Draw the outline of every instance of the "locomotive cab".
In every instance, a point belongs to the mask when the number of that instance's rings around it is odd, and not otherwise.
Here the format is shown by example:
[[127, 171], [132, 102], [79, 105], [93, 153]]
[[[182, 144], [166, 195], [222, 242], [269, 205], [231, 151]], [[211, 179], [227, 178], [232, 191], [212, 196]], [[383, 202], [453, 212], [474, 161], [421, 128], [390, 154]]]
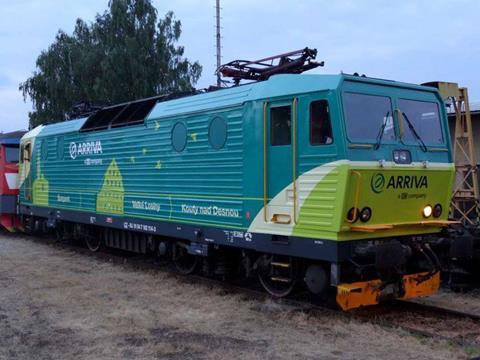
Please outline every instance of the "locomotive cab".
[[[375, 303], [388, 292], [394, 297], [407, 298], [434, 293], [438, 289], [440, 264], [435, 254], [428, 245], [428, 235], [437, 233], [444, 227], [452, 223], [448, 218], [450, 199], [454, 178], [454, 166], [452, 162], [450, 139], [444, 104], [437, 91], [423, 87], [380, 86], [373, 81], [367, 84], [354, 80], [345, 81], [340, 95], [345, 131], [346, 158], [350, 160], [345, 165], [347, 181], [343, 211], [343, 221], [339, 229], [339, 240], [365, 239], [372, 238], [381, 240], [377, 244], [360, 242], [352, 247], [352, 259], [364, 265], [369, 262], [375, 265], [378, 283], [366, 281], [339, 287], [338, 300], [342, 307], [350, 307], [357, 301]], [[395, 290], [372, 291], [394, 282], [400, 285]]]
[[369, 85], [346, 80], [341, 93], [345, 131], [346, 158], [349, 159], [350, 182], [349, 191], [346, 196], [343, 228], [355, 237], [352, 233], [385, 233], [389, 235], [418, 235], [438, 232], [441, 227], [449, 224], [448, 215], [450, 192], [444, 190], [453, 188], [454, 166], [452, 162], [450, 139], [443, 102], [436, 91], [423, 87], [414, 87], [404, 88], [400, 86], [382, 87], [374, 83]]
[[[328, 75], [324, 80], [327, 90], [303, 93], [264, 102], [264, 157], [263, 182], [264, 206], [248, 229], [253, 232], [275, 234], [276, 238], [289, 239], [303, 257], [318, 260], [307, 265], [304, 278], [310, 290], [314, 292], [325, 289], [324, 282], [337, 287], [337, 301], [342, 308], [347, 309], [375, 303], [388, 298], [409, 298], [435, 293], [439, 286], [439, 261], [426, 243], [430, 235], [440, 232], [442, 228], [450, 224], [448, 213], [454, 174], [446, 115], [443, 102], [436, 89], [410, 84], [354, 76], [342, 75], [337, 83], [330, 85]], [[278, 76], [276, 81], [294, 81], [292, 77]], [[281, 272], [270, 268], [270, 273]], [[323, 268], [326, 274], [318, 275]]]
[[10, 231], [14, 231], [19, 225], [16, 214], [17, 210], [17, 199], [19, 186], [18, 181], [19, 144], [20, 139], [24, 132], [19, 131], [0, 135], [0, 225]]

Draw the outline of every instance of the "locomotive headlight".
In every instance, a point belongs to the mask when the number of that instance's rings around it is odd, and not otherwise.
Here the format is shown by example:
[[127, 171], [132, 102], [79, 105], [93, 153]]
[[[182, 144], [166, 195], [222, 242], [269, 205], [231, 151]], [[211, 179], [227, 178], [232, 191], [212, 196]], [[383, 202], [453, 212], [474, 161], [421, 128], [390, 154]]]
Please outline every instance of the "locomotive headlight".
[[347, 221], [353, 223], [357, 221], [359, 216], [360, 210], [357, 208], [352, 207], [348, 212], [347, 215]]
[[424, 207], [423, 212], [423, 216], [426, 218], [430, 217], [432, 214], [433, 210], [431, 206], [429, 205], [428, 205]]
[[442, 210], [442, 208], [441, 204], [436, 204], [433, 209], [433, 216], [437, 218], [441, 216], [443, 208]]
[[360, 219], [362, 222], [366, 222], [369, 221], [372, 215], [372, 211], [371, 208], [367, 207], [365, 207], [361, 210], [360, 215]]
[[400, 164], [409, 164], [412, 162], [411, 155], [410, 151], [406, 150], [394, 150], [393, 153], [393, 159], [395, 163]]

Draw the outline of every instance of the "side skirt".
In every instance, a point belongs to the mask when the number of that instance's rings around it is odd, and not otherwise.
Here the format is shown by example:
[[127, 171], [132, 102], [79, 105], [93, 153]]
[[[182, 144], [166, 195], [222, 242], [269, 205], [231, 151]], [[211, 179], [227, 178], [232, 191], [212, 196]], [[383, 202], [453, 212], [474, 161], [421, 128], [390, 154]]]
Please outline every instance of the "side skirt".
[[254, 251], [336, 263], [348, 260], [351, 255], [354, 243], [358, 245], [359, 241], [337, 241], [295, 237], [287, 237], [269, 234], [254, 233], [233, 229], [222, 229], [206, 226], [146, 220], [128, 217], [113, 216], [66, 210], [61, 210], [36, 206], [20, 205], [20, 215], [44, 218], [47, 222], [47, 227], [56, 228], [56, 223], [64, 221], [75, 223], [92, 225], [166, 237], [182, 240], [187, 240], [200, 245], [214, 245], [227, 246]]

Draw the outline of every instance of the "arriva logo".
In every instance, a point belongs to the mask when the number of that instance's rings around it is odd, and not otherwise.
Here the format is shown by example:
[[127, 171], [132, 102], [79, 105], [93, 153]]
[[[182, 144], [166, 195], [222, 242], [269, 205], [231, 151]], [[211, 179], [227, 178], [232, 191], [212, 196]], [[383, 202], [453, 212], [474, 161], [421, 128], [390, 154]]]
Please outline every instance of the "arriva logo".
[[70, 157], [75, 160], [79, 155], [83, 156], [88, 155], [94, 155], [101, 154], [103, 153], [101, 141], [91, 141], [89, 142], [85, 142], [79, 143], [71, 142], [69, 146]]
[[428, 177], [423, 175], [393, 175], [389, 177], [387, 182], [385, 177], [382, 173], [377, 173], [372, 176], [371, 181], [371, 187], [372, 191], [378, 194], [382, 192], [385, 188], [387, 189], [428, 189]]
[[382, 192], [385, 186], [385, 178], [383, 174], [379, 173], [375, 174], [374, 174], [371, 179], [371, 188], [373, 192], [377, 193], [377, 194]]

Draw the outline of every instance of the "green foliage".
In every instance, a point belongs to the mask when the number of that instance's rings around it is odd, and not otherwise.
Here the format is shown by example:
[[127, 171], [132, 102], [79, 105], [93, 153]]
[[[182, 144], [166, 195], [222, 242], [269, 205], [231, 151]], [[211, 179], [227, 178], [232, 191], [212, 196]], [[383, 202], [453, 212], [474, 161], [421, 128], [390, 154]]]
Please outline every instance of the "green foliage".
[[202, 68], [198, 62], [191, 62], [184, 57], [184, 48], [177, 44], [181, 34], [181, 22], [175, 19], [173, 12], [168, 12], [163, 19], [157, 20], [157, 13], [150, 0], [111, 0], [107, 11], [102, 15], [97, 15], [95, 20], [91, 25], [78, 18], [73, 34], [69, 35], [60, 30], [51, 46], [40, 54], [36, 62], [36, 70], [31, 77], [19, 86], [25, 100], [29, 97], [32, 101], [35, 110], [29, 114], [31, 128], [41, 124], [63, 121], [68, 118], [68, 113], [75, 102], [86, 101], [93, 103], [117, 103], [171, 92], [191, 90], [200, 77]]

